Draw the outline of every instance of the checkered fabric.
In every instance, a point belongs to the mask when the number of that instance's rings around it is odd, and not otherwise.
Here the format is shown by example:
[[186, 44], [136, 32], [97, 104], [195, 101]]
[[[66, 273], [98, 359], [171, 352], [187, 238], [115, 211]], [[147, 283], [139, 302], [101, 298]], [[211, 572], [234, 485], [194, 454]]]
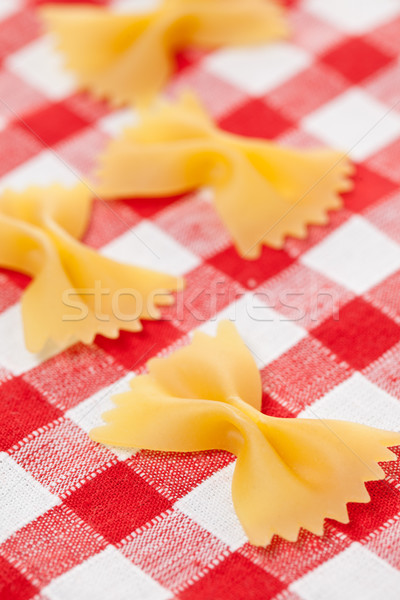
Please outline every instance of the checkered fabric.
[[[400, 0], [301, 0], [287, 3], [294, 36], [289, 41], [248, 48], [225, 48], [208, 54], [191, 48], [179, 55], [177, 72], [166, 92], [171, 96], [188, 87], [194, 89], [223, 129], [241, 134], [262, 137], [303, 148], [321, 144], [347, 150], [358, 165], [355, 190], [345, 196], [345, 209], [333, 214], [329, 227], [312, 227], [307, 241], [289, 240], [282, 252], [265, 248], [259, 261], [243, 261], [238, 257], [205, 191], [172, 199], [116, 201], [109, 205], [97, 199], [85, 242], [111, 257], [186, 276], [187, 288], [161, 322], [146, 322], [140, 334], [122, 334], [118, 341], [98, 337], [92, 346], [77, 345], [61, 353], [28, 354], [23, 345], [20, 297], [29, 280], [23, 275], [0, 270], [0, 592], [1, 600], [348, 600], [400, 599], [400, 462], [385, 463], [386, 480], [367, 484], [372, 500], [368, 505], [349, 504], [350, 524], [327, 520], [323, 538], [303, 531], [295, 544], [276, 537], [265, 550], [249, 545], [233, 510], [230, 491], [234, 457], [221, 451], [183, 455], [108, 448], [91, 442], [87, 433], [111, 404], [110, 395], [122, 390], [150, 357], [167, 353], [188, 342], [194, 328], [214, 332], [218, 319], [232, 317], [262, 371], [265, 413], [283, 417], [328, 417], [352, 420], [388, 429], [400, 429], [400, 67]], [[34, 12], [42, 0], [0, 0], [0, 189], [59, 181], [69, 185], [92, 171], [97, 153], [134, 117], [129, 110], [112, 111], [109, 106], [75, 90], [73, 76], [65, 72], [48, 35], [44, 36]], [[153, 3], [142, 0], [114, 1], [115, 8], [143, 8]]]

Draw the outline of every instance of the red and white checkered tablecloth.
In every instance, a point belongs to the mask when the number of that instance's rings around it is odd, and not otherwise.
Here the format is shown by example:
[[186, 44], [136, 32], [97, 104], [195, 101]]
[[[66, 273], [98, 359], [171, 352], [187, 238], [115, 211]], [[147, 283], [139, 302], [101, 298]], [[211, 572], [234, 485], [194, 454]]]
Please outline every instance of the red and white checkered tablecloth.
[[[300, 147], [322, 144], [348, 150], [358, 166], [355, 190], [345, 197], [345, 209], [333, 214], [329, 227], [312, 227], [307, 241], [289, 240], [282, 252], [265, 248], [258, 261], [242, 261], [236, 253], [205, 192], [173, 199], [116, 201], [111, 208], [97, 200], [85, 241], [111, 257], [186, 276], [187, 288], [161, 322], [146, 322], [142, 334], [122, 334], [118, 341], [98, 337], [92, 346], [77, 345], [61, 353], [33, 356], [24, 349], [19, 298], [28, 281], [23, 275], [0, 270], [0, 599], [5, 600], [368, 600], [400, 598], [400, 462], [385, 463], [386, 480], [368, 484], [371, 504], [349, 504], [350, 524], [327, 520], [323, 538], [303, 531], [295, 544], [277, 538], [265, 549], [249, 546], [233, 510], [230, 494], [233, 457], [221, 451], [186, 455], [106, 448], [91, 442], [87, 433], [111, 404], [110, 396], [124, 388], [133, 374], [142, 371], [147, 360], [187, 343], [195, 327], [214, 332], [217, 319], [232, 317], [257, 360], [264, 384], [264, 411], [271, 415], [344, 418], [388, 429], [400, 429], [400, 0], [307, 0], [287, 2], [294, 36], [289, 41], [250, 48], [226, 48], [208, 54], [190, 49], [180, 55], [178, 72], [166, 91], [171, 94], [191, 86], [223, 128], [240, 134], [264, 137]], [[34, 12], [40, 0], [0, 0], [0, 190], [58, 181], [69, 185], [92, 171], [98, 153], [134, 116], [128, 109], [116, 110], [75, 91], [73, 77], [64, 71], [49, 36], [43, 34]], [[145, 0], [116, 0], [119, 9], [149, 6]]]

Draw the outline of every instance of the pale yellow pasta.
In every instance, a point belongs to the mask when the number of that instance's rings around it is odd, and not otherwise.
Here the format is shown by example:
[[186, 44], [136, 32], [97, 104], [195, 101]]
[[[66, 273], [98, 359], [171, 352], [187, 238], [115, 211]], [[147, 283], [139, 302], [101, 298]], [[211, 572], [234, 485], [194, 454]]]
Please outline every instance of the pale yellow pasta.
[[119, 330], [136, 331], [143, 329], [139, 319], [154, 319], [160, 316], [157, 305], [168, 304], [173, 301], [170, 291], [180, 289], [184, 283], [178, 278], [111, 260], [77, 241], [83, 234], [89, 219], [92, 199], [90, 191], [83, 183], [69, 190], [57, 184], [47, 188], [31, 187], [22, 192], [6, 191], [0, 198], [0, 266], [25, 273], [33, 279], [22, 296], [22, 309], [26, 346], [32, 352], [39, 352], [49, 340], [61, 348], [78, 341], [90, 344], [97, 333], [113, 339], [119, 336]]
[[275, 0], [164, 0], [153, 12], [142, 14], [115, 14], [110, 9], [80, 5], [47, 5], [42, 11], [49, 30], [54, 32], [59, 42], [59, 46], [65, 55], [67, 66], [75, 72], [80, 87], [89, 90], [97, 96], [109, 98], [116, 104], [149, 101], [163, 86], [173, 70], [175, 52], [187, 46], [195, 46], [210, 49], [223, 45], [242, 44], [255, 44], [281, 38], [287, 36], [287, 27], [282, 10]]
[[238, 251], [244, 259], [254, 259], [259, 257], [263, 244], [281, 249], [287, 236], [302, 238], [307, 236], [307, 225], [323, 225], [329, 221], [328, 211], [340, 208], [343, 204], [339, 194], [352, 188], [349, 176], [354, 170], [344, 153], [331, 150], [298, 150], [286, 148], [267, 141], [242, 137], [226, 133], [215, 126], [193, 95], [186, 94], [175, 104], [160, 103], [156, 108], [143, 112], [139, 123], [126, 131], [109, 145], [101, 159], [100, 178], [100, 192], [105, 198], [138, 196], [146, 197], [174, 195], [203, 186], [211, 186], [214, 191], [214, 205], [229, 232]]
[[322, 535], [324, 519], [328, 517], [348, 523], [347, 502], [368, 502], [370, 498], [363, 482], [383, 479], [384, 473], [378, 462], [390, 461], [397, 458], [387, 447], [400, 445], [400, 434], [343, 421], [319, 419], [290, 419], [270, 417], [261, 413], [261, 380], [256, 364], [232, 323], [220, 322], [216, 338], [197, 331], [190, 346], [179, 350], [168, 357], [148, 361], [149, 374], [135, 377], [131, 382], [131, 391], [114, 397], [116, 408], [103, 415], [106, 425], [92, 430], [90, 434], [93, 440], [112, 445], [162, 451], [189, 452], [223, 448], [237, 456], [232, 485], [232, 494], [235, 510], [251, 543], [264, 546], [277, 534], [289, 540], [296, 540], [301, 527]]

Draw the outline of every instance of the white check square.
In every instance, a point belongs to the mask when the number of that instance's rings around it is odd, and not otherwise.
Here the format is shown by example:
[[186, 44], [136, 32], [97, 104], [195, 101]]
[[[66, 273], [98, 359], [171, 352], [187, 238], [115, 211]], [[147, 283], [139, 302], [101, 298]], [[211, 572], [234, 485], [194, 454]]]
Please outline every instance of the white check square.
[[270, 44], [258, 46], [234, 48], [224, 48], [213, 53], [205, 61], [204, 66], [207, 71], [243, 90], [250, 94], [260, 95], [280, 85], [308, 66], [311, 61], [310, 56], [302, 49], [288, 42], [279, 42]]
[[233, 471], [236, 466], [232, 463], [211, 476], [182, 498], [174, 506], [194, 521], [226, 544], [234, 551], [246, 543], [247, 539], [233, 507], [231, 487]]
[[102, 388], [97, 392], [69, 410], [64, 414], [88, 434], [91, 429], [105, 424], [101, 417], [104, 412], [116, 408], [111, 398], [116, 395], [129, 391], [131, 389], [129, 383], [134, 377], [134, 373], [128, 373], [112, 384], [106, 387]]
[[5, 116], [0, 115], [0, 131], [4, 130], [6, 127], [9, 121]]
[[161, 0], [114, 0], [112, 7], [114, 11], [119, 12], [146, 12], [154, 10], [160, 4]]
[[396, 431], [400, 429], [400, 401], [396, 399], [371, 382], [360, 373], [356, 373], [299, 414], [300, 418], [311, 418], [334, 419], [351, 421], [377, 428]]
[[30, 352], [26, 349], [24, 338], [21, 304], [17, 303], [1, 313], [0, 314], [0, 364], [15, 375], [19, 375], [37, 366], [59, 352], [59, 348], [49, 342], [46, 346], [40, 353], [34, 354]]
[[400, 4], [397, 0], [306, 0], [303, 5], [305, 9], [343, 31], [354, 34], [360, 34], [376, 28], [400, 14]]
[[[71, 420], [88, 434], [92, 428], [102, 426], [105, 424], [102, 418], [102, 414], [116, 407], [112, 400], [113, 396], [129, 391], [131, 389], [129, 383], [135, 375], [132, 373], [128, 373], [122, 378], [105, 388], [101, 389], [96, 393], [66, 412], [65, 416]], [[133, 456], [138, 450], [134, 448], [122, 448], [114, 446], [107, 446], [113, 454], [115, 454], [119, 460], [125, 460]]]
[[298, 343], [301, 339], [307, 335], [306, 331], [283, 315], [268, 307], [264, 301], [264, 294], [248, 293], [227, 307], [216, 315], [215, 319], [209, 321], [199, 328], [210, 335], [215, 335], [218, 323], [225, 319], [231, 320], [235, 325], [240, 335], [252, 354], [259, 368], [261, 368], [276, 359]]
[[125, 128], [132, 127], [137, 123], [138, 117], [136, 112], [130, 107], [117, 110], [102, 118], [98, 121], [96, 127], [105, 133], [112, 137], [117, 137]]
[[55, 50], [56, 43], [52, 36], [46, 35], [35, 40], [18, 51], [8, 57], [5, 61], [7, 68], [32, 86], [40, 91], [48, 98], [52, 100], [60, 100], [71, 94], [74, 90], [76, 85], [74, 76], [65, 68], [63, 56]]
[[0, 19], [2, 20], [10, 16], [20, 10], [22, 5], [22, 0], [1, 0], [0, 7]]
[[57, 497], [53, 495], [20, 466], [6, 453], [0, 453], [0, 479], [1, 483], [0, 504], [0, 544], [18, 530], [37, 518], [39, 516], [61, 502]]
[[377, 599], [398, 600], [400, 585], [400, 572], [395, 569], [358, 543], [354, 543], [348, 548], [292, 584], [289, 589], [300, 596], [302, 600], [353, 600], [357, 599], [373, 600]]
[[151, 222], [143, 220], [140, 224], [124, 233], [102, 248], [101, 253], [111, 259], [163, 272], [177, 276], [183, 275], [198, 266], [200, 259]]
[[344, 286], [357, 294], [362, 294], [388, 277], [400, 268], [400, 246], [382, 233], [362, 217], [355, 215], [321, 242], [313, 247], [301, 257], [301, 262], [307, 266], [321, 273]]
[[104, 551], [94, 556], [55, 579], [43, 590], [45, 597], [51, 600], [109, 600], [113, 599], [126, 600], [166, 600], [172, 597], [171, 593], [142, 571], [121, 554], [115, 547], [108, 546]]
[[58, 183], [67, 187], [71, 187], [75, 185], [79, 182], [79, 178], [75, 170], [52, 150], [45, 150], [11, 171], [0, 180], [0, 193], [8, 188], [18, 191], [22, 191], [31, 185], [46, 186]]
[[364, 160], [395, 140], [400, 134], [400, 115], [392, 111], [386, 106], [360, 89], [354, 87], [335, 98], [315, 111], [307, 115], [302, 122], [302, 127], [309, 133], [331, 146], [348, 153], [354, 159], [358, 161]]

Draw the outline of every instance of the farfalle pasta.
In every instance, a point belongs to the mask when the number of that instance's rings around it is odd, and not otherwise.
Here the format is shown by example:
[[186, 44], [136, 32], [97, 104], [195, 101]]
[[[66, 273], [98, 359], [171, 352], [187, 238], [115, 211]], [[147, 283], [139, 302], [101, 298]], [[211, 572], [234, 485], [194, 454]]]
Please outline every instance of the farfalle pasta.
[[305, 238], [308, 224], [325, 224], [329, 221], [327, 211], [340, 208], [343, 204], [339, 194], [352, 188], [350, 177], [353, 168], [346, 156], [339, 152], [331, 150], [304, 151], [285, 148], [267, 141], [242, 137], [224, 132], [215, 126], [194, 96], [187, 94], [174, 104], [160, 103], [157, 108], [144, 112], [139, 123], [123, 132], [122, 136], [111, 142], [101, 159], [100, 178], [100, 192], [105, 198], [138, 196], [142, 197], [165, 196], [183, 193], [204, 186], [211, 186], [214, 191], [214, 205], [229, 232], [238, 251], [243, 258], [254, 259], [259, 257], [263, 244], [281, 249], [287, 236]]
[[148, 361], [149, 374], [138, 376], [131, 381], [131, 390], [114, 398], [116, 408], [103, 415], [106, 425], [92, 430], [90, 434], [93, 440], [107, 444], [163, 451], [189, 452], [223, 448], [237, 456], [232, 485], [232, 495], [235, 509], [251, 544], [265, 546], [276, 533], [289, 540], [296, 540], [301, 527], [322, 535], [324, 519], [328, 517], [348, 523], [347, 502], [367, 502], [371, 500], [363, 482], [384, 478], [384, 472], [377, 462], [394, 460], [395, 456], [387, 447], [400, 444], [400, 434], [342, 421], [330, 420], [274, 418], [261, 413], [261, 379], [254, 360], [231, 322], [220, 322], [215, 338], [200, 332], [195, 333], [191, 344], [167, 357]]
[[63, 5], [46, 6], [42, 12], [49, 29], [54, 32], [65, 55], [68, 67], [75, 72], [80, 87], [89, 90], [97, 96], [108, 98], [116, 104], [149, 101], [162, 87], [173, 70], [175, 53], [184, 47], [193, 46], [209, 49], [224, 45], [241, 44], [253, 44], [278, 39], [287, 35], [287, 29], [282, 10], [275, 0], [165, 0], [154, 11], [143, 14], [116, 14], [109, 9], [84, 5], [71, 6]]
[[90, 192], [83, 183], [69, 189], [56, 185], [45, 188], [32, 187], [23, 192], [6, 191], [0, 198], [0, 266], [28, 274], [33, 280], [22, 296], [22, 309], [26, 346], [32, 352], [39, 352], [49, 340], [61, 348], [79, 340], [89, 345], [98, 333], [110, 338], [117, 338], [120, 330], [139, 331], [142, 327], [140, 319], [152, 319], [160, 317], [157, 305], [170, 304], [173, 300], [170, 292], [181, 288], [183, 283], [180, 279], [146, 269], [116, 262], [105, 257], [77, 241], [83, 234], [89, 219], [92, 199]]

